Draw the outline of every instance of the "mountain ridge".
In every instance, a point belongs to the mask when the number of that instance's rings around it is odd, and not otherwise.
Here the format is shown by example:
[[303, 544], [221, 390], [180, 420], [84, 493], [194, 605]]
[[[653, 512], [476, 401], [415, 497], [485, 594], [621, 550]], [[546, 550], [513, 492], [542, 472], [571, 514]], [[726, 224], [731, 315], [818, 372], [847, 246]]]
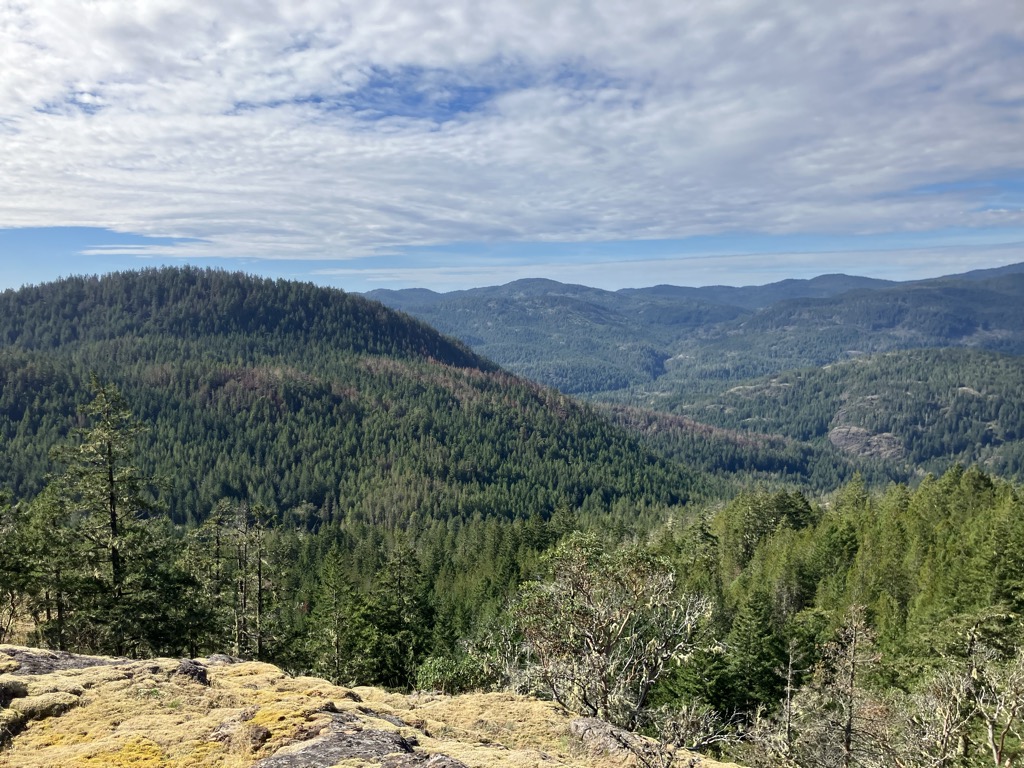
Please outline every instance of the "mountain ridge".
[[503, 366], [565, 392], [590, 396], [669, 386], [685, 390], [707, 380], [739, 380], [812, 365], [822, 365], [862, 353], [921, 347], [975, 346], [1011, 354], [1024, 354], [1024, 324], [1018, 308], [1024, 300], [1024, 267], [1024, 263], [923, 280], [896, 282], [841, 275], [824, 275], [808, 280], [786, 280], [764, 286], [691, 288], [670, 286], [610, 291], [543, 281], [517, 281], [506, 285], [441, 294], [375, 291], [365, 295], [415, 315], [457, 338]]

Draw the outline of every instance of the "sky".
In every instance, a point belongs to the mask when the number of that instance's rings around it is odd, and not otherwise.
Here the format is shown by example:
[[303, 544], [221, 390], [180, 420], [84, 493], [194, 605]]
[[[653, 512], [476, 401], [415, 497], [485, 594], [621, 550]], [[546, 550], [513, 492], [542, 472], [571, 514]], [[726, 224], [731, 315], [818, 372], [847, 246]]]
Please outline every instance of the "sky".
[[536, 276], [610, 289], [654, 285], [755, 284], [839, 272], [894, 279], [916, 279], [1024, 261], [1024, 3], [1019, 0], [860, 0], [851, 4], [796, 0], [359, 0], [0, 0], [0, 289], [69, 275], [188, 263], [312, 281], [353, 291], [410, 287], [452, 290]]

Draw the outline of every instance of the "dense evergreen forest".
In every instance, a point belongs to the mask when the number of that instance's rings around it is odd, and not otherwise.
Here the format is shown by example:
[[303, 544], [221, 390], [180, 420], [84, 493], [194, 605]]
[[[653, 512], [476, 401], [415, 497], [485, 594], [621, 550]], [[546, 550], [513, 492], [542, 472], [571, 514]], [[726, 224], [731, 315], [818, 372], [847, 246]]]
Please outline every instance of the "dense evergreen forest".
[[726, 482], [738, 473], [767, 483], [777, 477], [817, 491], [830, 491], [858, 472], [873, 485], [908, 480], [928, 471], [940, 473], [952, 463], [977, 464], [998, 475], [1020, 479], [1024, 474], [1024, 357], [964, 349], [895, 351], [743, 382], [720, 384], [718, 388], [685, 397], [670, 391], [650, 400], [653, 410], [617, 405], [606, 409], [613, 419], [640, 436], [663, 455], [675, 457]]
[[874, 485], [905, 481], [917, 473], [908, 465], [869, 456], [853, 455], [840, 449], [825, 439], [809, 440], [747, 428], [717, 426], [711, 417], [702, 422], [684, 415], [620, 405], [601, 405], [599, 410], [635, 435], [661, 456], [681, 462], [703, 474], [703, 486], [712, 498], [726, 498], [743, 488], [757, 483], [778, 487], [796, 486], [815, 492], [831, 491], [858, 474]]
[[[504, 372], [418, 323], [335, 291], [214, 272], [164, 270], [58, 283], [3, 295], [0, 392], [7, 493], [0, 503], [0, 642], [14, 637], [54, 648], [132, 656], [227, 652], [342, 681], [438, 690], [505, 689], [551, 697], [571, 709], [655, 737], [633, 747], [644, 765], [672, 765], [675, 745], [727, 755], [751, 766], [1013, 766], [1024, 760], [1024, 489], [981, 468], [955, 465], [915, 483], [870, 486], [857, 476], [826, 494], [802, 492], [766, 464], [759, 469], [773, 483], [741, 489], [705, 477], [636, 437], [656, 423], [633, 411], [615, 417], [634, 424], [628, 431], [586, 407]], [[705, 429], [714, 439], [741, 445], [742, 423]], [[770, 448], [798, 462], [796, 442]], [[968, 369], [1001, 358], [965, 358]], [[771, 461], [751, 448], [742, 461]], [[304, 328], [322, 328], [329, 344]]]
[[1019, 478], [1024, 467], [1020, 412], [1024, 327], [1019, 307], [1024, 294], [1024, 264], [902, 284], [838, 275], [745, 288], [661, 286], [612, 292], [542, 280], [522, 280], [504, 286], [438, 294], [427, 291], [374, 291], [372, 296], [435, 324], [495, 360], [538, 381], [609, 404], [614, 421], [642, 435], [654, 450], [717, 476], [725, 485], [735, 473], [766, 480], [778, 475], [818, 491], [830, 490], [859, 472], [872, 483], [909, 480], [923, 470], [940, 472], [952, 462], [978, 463], [995, 473]]
[[609, 291], [542, 280], [521, 280], [502, 286], [438, 294], [422, 290], [371, 292], [370, 296], [413, 315], [458, 338], [510, 370], [566, 392], [643, 403], [646, 395], [673, 391], [684, 397], [726, 383], [844, 360], [853, 355], [919, 348], [974, 347], [1014, 355], [1024, 354], [1024, 320], [1019, 310], [1024, 294], [1024, 264], [942, 278], [901, 283], [837, 275], [740, 288], [717, 286], [694, 288], [670, 286]]
[[953, 462], [977, 462], [996, 473], [1019, 478], [1024, 470], [1024, 357], [961, 349], [899, 351], [755, 380], [710, 394], [683, 399], [673, 394], [661, 406], [701, 422], [743, 431], [779, 435], [799, 441], [828, 443], [851, 457], [883, 459], [887, 464], [906, 473], [916, 468], [938, 471]]
[[168, 484], [167, 503], [174, 522], [201, 521], [220, 498], [244, 498], [301, 519], [308, 527], [340, 515], [373, 521], [485, 516], [518, 518], [551, 513], [560, 506], [605, 510], [624, 498], [641, 504], [676, 503], [691, 494], [697, 481], [693, 474], [657, 458], [625, 432], [557, 393], [510, 375], [418, 322], [356, 296], [308, 285], [187, 269], [118, 274], [100, 279], [77, 278], [0, 295], [0, 404], [0, 483], [20, 498], [39, 493], [48, 470], [47, 453], [65, 438], [78, 410], [89, 398], [89, 376], [117, 385], [146, 426], [140, 469]]

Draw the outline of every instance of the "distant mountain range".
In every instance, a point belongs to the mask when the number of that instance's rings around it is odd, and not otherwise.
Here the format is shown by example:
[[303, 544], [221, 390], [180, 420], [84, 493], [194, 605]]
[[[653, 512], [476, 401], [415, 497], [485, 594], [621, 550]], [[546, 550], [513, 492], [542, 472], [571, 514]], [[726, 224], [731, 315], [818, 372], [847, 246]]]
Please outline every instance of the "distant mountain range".
[[928, 347], [972, 347], [1012, 354], [1024, 354], [1024, 263], [926, 280], [898, 282], [829, 274], [809, 280], [787, 280], [763, 286], [694, 288], [667, 286], [609, 291], [545, 280], [521, 280], [506, 285], [440, 294], [421, 289], [373, 291], [366, 296], [414, 316], [455, 337], [506, 368], [569, 393], [584, 394], [671, 390], [679, 392], [706, 390], [709, 382], [735, 381], [801, 367], [818, 366], [870, 353]]

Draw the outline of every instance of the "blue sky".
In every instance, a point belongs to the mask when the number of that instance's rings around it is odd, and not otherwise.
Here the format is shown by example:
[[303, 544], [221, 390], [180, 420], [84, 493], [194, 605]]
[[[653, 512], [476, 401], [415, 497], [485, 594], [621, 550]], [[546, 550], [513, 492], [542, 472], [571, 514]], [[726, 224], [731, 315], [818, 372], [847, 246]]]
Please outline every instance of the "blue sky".
[[810, 2], [619, 0], [379, 0], [374, 3], [266, 0], [156, 0], [146, 3], [37, 0], [0, 6], [0, 289], [76, 274], [191, 262], [356, 289], [422, 286], [441, 291], [539, 276], [608, 288], [659, 284], [748, 284], [837, 272], [908, 280], [1024, 261], [1024, 16], [1018, 0], [870, 0], [839, 6]]

